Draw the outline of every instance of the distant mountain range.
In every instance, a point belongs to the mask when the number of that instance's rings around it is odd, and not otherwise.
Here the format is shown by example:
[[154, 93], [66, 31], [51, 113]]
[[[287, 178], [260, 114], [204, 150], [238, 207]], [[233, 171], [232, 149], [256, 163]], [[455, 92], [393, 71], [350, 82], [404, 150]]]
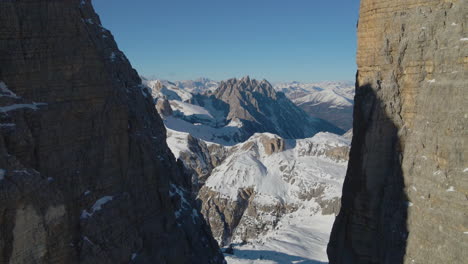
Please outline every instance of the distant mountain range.
[[[305, 257], [311, 255], [316, 259], [324, 260], [328, 234], [335, 214], [339, 209], [339, 197], [348, 159], [350, 139], [335, 134], [344, 134], [344, 130], [322, 119], [309, 115], [299, 106], [319, 104], [338, 109], [352, 107], [352, 92], [347, 83], [325, 83], [321, 85], [293, 83], [272, 85], [267, 81], [246, 77], [218, 82], [203, 78], [193, 81], [172, 82], [163, 80], [143, 80], [155, 99], [156, 108], [162, 118], [167, 129], [167, 143], [176, 158], [180, 160], [191, 177], [193, 194], [201, 201], [202, 213], [218, 243], [222, 246], [241, 243], [235, 250], [261, 247], [267, 251], [275, 248]], [[236, 263], [235, 256], [227, 256], [229, 263]], [[278, 241], [289, 241], [287, 245]], [[290, 240], [291, 235], [299, 237]]]
[[[323, 119], [345, 131], [352, 129], [352, 117], [354, 101], [354, 82], [350, 81], [327, 81], [323, 82], [310, 83], [292, 82], [284, 82], [271, 84], [276, 91], [284, 93], [291, 101], [302, 109], [308, 114], [313, 117]], [[200, 78], [195, 80], [181, 81], [176, 81], [172, 82], [165, 80], [148, 80], [143, 77], [146, 82], [151, 84], [159, 81], [166, 87], [178, 88], [179, 92], [184, 91], [194, 94], [208, 94], [213, 92], [220, 86], [221, 82], [211, 80], [207, 78]], [[188, 98], [179, 98], [183, 100]], [[174, 97], [169, 96], [170, 99]]]
[[282, 92], [298, 106], [308, 113], [311, 116], [323, 119], [347, 131], [352, 128], [353, 119], [354, 91], [355, 89], [354, 82], [344, 81], [336, 81], [334, 82], [304, 83], [295, 82], [287, 83], [279, 83], [275, 84], [275, 89]]
[[310, 137], [319, 132], [324, 131], [341, 134], [345, 131], [324, 120], [312, 117], [296, 105], [282, 93], [275, 90], [267, 80], [259, 81], [245, 77], [241, 79], [232, 79], [220, 82], [215, 86], [215, 82], [205, 79], [197, 81], [172, 82], [157, 80], [146, 80], [145, 84], [149, 87], [153, 96], [158, 102], [158, 109], [163, 117], [166, 127], [177, 131], [188, 132], [193, 136], [207, 141], [227, 145], [232, 145], [246, 140], [255, 133], [267, 132], [276, 134], [282, 137], [294, 139]]

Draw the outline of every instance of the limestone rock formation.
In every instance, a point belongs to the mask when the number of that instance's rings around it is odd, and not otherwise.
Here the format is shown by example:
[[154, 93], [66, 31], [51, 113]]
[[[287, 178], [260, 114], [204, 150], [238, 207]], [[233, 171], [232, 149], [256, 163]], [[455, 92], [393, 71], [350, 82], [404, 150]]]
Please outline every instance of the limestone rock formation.
[[0, 133], [0, 263], [223, 263], [223, 258], [191, 196], [191, 182], [176, 162], [166, 143], [166, 132], [151, 98], [125, 56], [118, 48], [110, 32], [103, 27], [89, 0], [0, 1]]
[[362, 0], [358, 30], [359, 43], [357, 61], [358, 65], [352, 145], [349, 166], [343, 190], [341, 211], [335, 222], [328, 249], [331, 264], [361, 263], [465, 263], [468, 258], [468, 144], [468, 89], [468, 3], [464, 0], [433, 1], [411, 0], [404, 1]]
[[241, 79], [231, 79], [220, 83], [219, 88], [212, 93], [215, 98], [224, 102], [229, 106], [229, 111], [226, 120], [242, 120], [243, 128], [246, 132], [244, 137], [244, 141], [253, 134], [260, 132], [267, 132], [276, 134], [282, 137], [295, 139], [309, 137], [321, 131], [325, 131], [340, 134], [344, 131], [321, 119], [312, 118], [288, 99], [283, 93], [277, 92], [270, 83], [265, 80], [261, 81], [250, 79], [248, 76]]

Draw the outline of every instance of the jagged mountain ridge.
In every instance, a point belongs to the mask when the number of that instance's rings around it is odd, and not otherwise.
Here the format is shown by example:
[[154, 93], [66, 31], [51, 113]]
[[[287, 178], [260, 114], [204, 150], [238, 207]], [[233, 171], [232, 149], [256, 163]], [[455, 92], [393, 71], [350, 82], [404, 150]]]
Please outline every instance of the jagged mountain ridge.
[[7, 263], [223, 263], [223, 258], [191, 195], [191, 181], [176, 162], [166, 143], [166, 133], [162, 121], [157, 114], [150, 96], [124, 54], [119, 50], [110, 32], [103, 27], [89, 0], [51, 1], [32, 0], [28, 1], [0, 1], [0, 62], [0, 184], [0, 224], [4, 230], [0, 234], [0, 262]]
[[259, 81], [251, 79], [248, 76], [241, 79], [231, 79], [225, 82], [221, 82], [219, 88], [213, 92], [213, 96], [229, 105], [229, 113], [227, 117], [227, 121], [236, 120], [242, 120], [246, 130], [252, 134], [258, 132], [268, 132], [273, 133], [285, 138], [289, 138], [293, 139], [310, 137], [320, 131], [327, 131], [335, 133], [339, 133], [344, 132], [339, 129], [322, 120], [310, 118], [307, 114], [295, 105], [281, 93], [277, 93], [271, 84], [265, 80]]
[[321, 119], [312, 118], [294, 104], [282, 94], [274, 90], [270, 83], [265, 80], [259, 81], [247, 77], [240, 79], [232, 79], [220, 83], [218, 88], [212, 92], [200, 94], [193, 94], [177, 87], [168, 87], [159, 81], [149, 83], [154, 96], [163, 100], [169, 100], [174, 116], [166, 116], [165, 123], [167, 127], [177, 131], [191, 132], [193, 136], [209, 141], [229, 145], [244, 141], [256, 132], [269, 132], [277, 134], [285, 138], [305, 138], [313, 135], [321, 131], [328, 131], [336, 133], [345, 132]]

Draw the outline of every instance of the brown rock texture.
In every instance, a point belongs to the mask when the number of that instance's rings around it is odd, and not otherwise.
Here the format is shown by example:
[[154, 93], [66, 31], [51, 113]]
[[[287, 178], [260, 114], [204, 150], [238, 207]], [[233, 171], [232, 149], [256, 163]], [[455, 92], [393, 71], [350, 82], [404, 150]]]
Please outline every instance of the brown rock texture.
[[348, 170], [343, 190], [341, 211], [335, 222], [328, 249], [330, 263], [465, 263], [468, 258], [468, 139], [468, 23], [468, 3], [464, 0], [435, 1], [431, 0], [362, 0], [358, 28], [358, 64], [352, 145]]
[[283, 152], [285, 149], [285, 140], [281, 138], [272, 137], [266, 136], [261, 136], [260, 141], [263, 145], [264, 150], [266, 155], [271, 155], [275, 153]]
[[118, 48], [110, 32], [103, 28], [89, 0], [27, 0], [29, 1], [0, 1], [0, 233], [0, 263], [224, 263], [223, 258], [192, 198], [190, 178], [184, 174], [166, 145], [166, 132], [150, 96], [141, 84], [141, 80], [124, 55]]
[[156, 109], [160, 116], [164, 117], [171, 116], [173, 113], [173, 111], [169, 102], [167, 99], [159, 99], [156, 104]]

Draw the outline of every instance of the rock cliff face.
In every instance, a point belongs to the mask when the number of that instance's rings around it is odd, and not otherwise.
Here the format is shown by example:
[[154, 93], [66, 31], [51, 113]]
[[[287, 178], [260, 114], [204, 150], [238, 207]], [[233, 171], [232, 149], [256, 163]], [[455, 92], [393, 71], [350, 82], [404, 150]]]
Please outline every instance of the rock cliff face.
[[182, 172], [166, 144], [166, 132], [149, 94], [142, 88], [140, 79], [122, 52], [119, 51], [109, 31], [103, 28], [89, 0], [0, 1], [0, 128], [0, 263], [223, 263], [223, 258], [215, 241], [191, 198], [191, 181]]
[[335, 222], [328, 249], [330, 263], [464, 263], [468, 258], [468, 161], [468, 110], [467, 106], [468, 60], [468, 3], [463, 0], [444, 1], [418, 0], [398, 1], [362, 0], [358, 30], [359, 43], [357, 60], [358, 64], [352, 145], [348, 170], [343, 190], [341, 211]]

